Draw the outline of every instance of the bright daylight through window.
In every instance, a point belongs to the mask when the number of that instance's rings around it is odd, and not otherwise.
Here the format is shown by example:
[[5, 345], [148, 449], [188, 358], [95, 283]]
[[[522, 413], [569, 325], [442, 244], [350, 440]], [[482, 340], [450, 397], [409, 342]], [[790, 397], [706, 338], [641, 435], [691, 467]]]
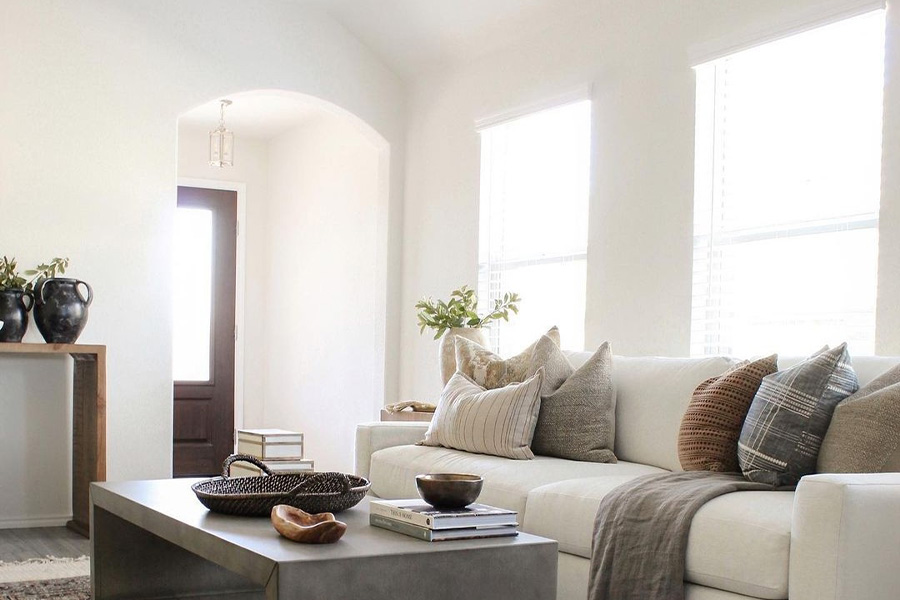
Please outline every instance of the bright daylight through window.
[[491, 328], [491, 344], [494, 350], [506, 355], [521, 350], [553, 325], [559, 325], [563, 348], [582, 350], [584, 345], [585, 296], [590, 158], [591, 103], [585, 100], [545, 110], [482, 129], [480, 232], [479, 251], [479, 296], [483, 312], [506, 292], [517, 292], [522, 298], [518, 315]]
[[758, 46], [697, 67], [697, 97], [693, 291], [691, 354], [750, 356], [776, 351], [788, 355], [807, 355], [824, 345], [847, 341], [853, 355], [874, 353], [878, 218], [880, 190], [885, 11], [879, 10]]
[[174, 325], [173, 358], [173, 374], [176, 381], [206, 382], [210, 377], [210, 346], [211, 324], [213, 226], [212, 214], [209, 210], [179, 207], [176, 211], [175, 230], [175, 257], [173, 289]]

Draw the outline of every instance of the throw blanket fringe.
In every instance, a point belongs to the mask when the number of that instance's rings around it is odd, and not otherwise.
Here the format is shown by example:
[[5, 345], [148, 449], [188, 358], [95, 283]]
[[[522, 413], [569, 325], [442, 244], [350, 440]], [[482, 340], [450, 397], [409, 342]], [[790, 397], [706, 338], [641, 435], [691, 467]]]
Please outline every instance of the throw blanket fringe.
[[773, 486], [749, 481], [739, 474], [692, 471], [641, 476], [614, 489], [603, 498], [595, 520], [588, 600], [684, 600], [684, 572], [687, 541], [693, 515], [709, 500], [731, 492], [747, 490], [773, 490]]

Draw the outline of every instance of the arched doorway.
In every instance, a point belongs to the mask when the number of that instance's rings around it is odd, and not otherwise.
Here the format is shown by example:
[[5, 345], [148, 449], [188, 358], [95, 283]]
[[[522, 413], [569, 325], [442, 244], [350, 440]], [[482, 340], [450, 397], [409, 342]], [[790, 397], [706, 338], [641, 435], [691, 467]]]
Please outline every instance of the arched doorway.
[[[279, 428], [302, 431], [306, 436], [306, 446], [318, 469], [352, 471], [353, 433], [356, 423], [372, 419], [383, 402], [386, 298], [386, 227], [389, 151], [386, 141], [361, 120], [333, 105], [298, 93], [264, 90], [228, 95], [233, 104], [226, 111], [226, 125], [235, 133], [235, 166], [221, 170], [207, 165], [208, 133], [218, 122], [217, 99], [183, 114], [179, 120], [179, 185], [195, 189], [227, 190], [235, 195], [238, 222], [236, 252], [233, 401], [216, 412], [210, 400], [190, 393], [174, 406], [175, 474], [196, 475], [216, 468], [234, 427]], [[198, 315], [196, 286], [179, 286], [188, 293], [175, 305], [176, 323]], [[204, 467], [178, 466], [179, 455], [209, 455]], [[216, 310], [212, 310], [210, 331], [214, 331]]]

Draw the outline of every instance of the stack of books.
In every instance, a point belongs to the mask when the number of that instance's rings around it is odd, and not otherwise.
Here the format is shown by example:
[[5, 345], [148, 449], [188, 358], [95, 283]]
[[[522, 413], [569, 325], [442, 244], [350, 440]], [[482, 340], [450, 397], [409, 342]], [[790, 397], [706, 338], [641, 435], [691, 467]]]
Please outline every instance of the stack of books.
[[[303, 433], [278, 429], [241, 429], [236, 431], [237, 453], [249, 455], [259, 459], [271, 470], [276, 473], [293, 473], [307, 471], [314, 471], [314, 461], [304, 457]], [[260, 469], [248, 463], [239, 462], [233, 464], [231, 468], [231, 476], [237, 477], [246, 476], [257, 476], [263, 474]]]
[[427, 541], [438, 541], [513, 536], [517, 535], [517, 512], [493, 507], [482, 504], [473, 504], [463, 509], [453, 510], [438, 510], [419, 499], [406, 500], [371, 500], [370, 505], [370, 525], [382, 528]]

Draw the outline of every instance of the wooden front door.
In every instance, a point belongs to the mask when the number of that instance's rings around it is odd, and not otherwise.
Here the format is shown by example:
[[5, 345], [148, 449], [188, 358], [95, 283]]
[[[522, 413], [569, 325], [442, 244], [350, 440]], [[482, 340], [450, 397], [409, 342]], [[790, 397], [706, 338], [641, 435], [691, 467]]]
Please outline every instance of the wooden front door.
[[236, 192], [186, 187], [179, 187], [176, 213], [175, 264], [174, 429], [173, 476], [199, 476], [219, 474], [224, 460], [233, 450], [234, 408], [234, 374], [237, 200]]

